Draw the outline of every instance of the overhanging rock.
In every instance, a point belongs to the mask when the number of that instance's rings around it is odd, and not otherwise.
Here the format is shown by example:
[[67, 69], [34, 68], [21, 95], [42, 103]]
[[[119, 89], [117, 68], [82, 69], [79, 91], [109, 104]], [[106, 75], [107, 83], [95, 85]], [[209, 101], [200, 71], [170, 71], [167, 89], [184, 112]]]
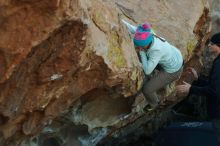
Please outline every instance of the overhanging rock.
[[[144, 76], [129, 34], [127, 30], [120, 20], [125, 19], [136, 26], [139, 23], [147, 21], [151, 23], [157, 34], [165, 38], [170, 42], [178, 47], [187, 59], [199, 38], [196, 38], [193, 32], [195, 26], [207, 7], [203, 0], [187, 0], [182, 2], [145, 0], [131, 1], [85, 0], [31, 0], [2, 0], [0, 4], [0, 79], [0, 120], [2, 136], [3, 138], [0, 143], [10, 145], [43, 145], [44, 141], [54, 140], [67, 145], [71, 143], [84, 143], [84, 145], [93, 142], [93, 145], [97, 144], [100, 140], [109, 134], [109, 127], [119, 128], [129, 123], [129, 119], [134, 121], [141, 113], [137, 113], [134, 118], [128, 116], [133, 114], [127, 97], [136, 93], [141, 87]], [[68, 130], [66, 137], [63, 131]], [[33, 137], [25, 141], [22, 140]], [[204, 24], [202, 22], [200, 29]], [[89, 140], [87, 143], [83, 140]]]

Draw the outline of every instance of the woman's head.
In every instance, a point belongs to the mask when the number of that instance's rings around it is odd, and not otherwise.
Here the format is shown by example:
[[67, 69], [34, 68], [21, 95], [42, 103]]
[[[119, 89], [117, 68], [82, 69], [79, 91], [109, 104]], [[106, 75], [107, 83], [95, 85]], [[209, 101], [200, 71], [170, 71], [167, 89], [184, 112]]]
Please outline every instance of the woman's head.
[[144, 47], [148, 45], [152, 42], [153, 38], [153, 36], [151, 32], [151, 29], [150, 24], [146, 23], [143, 24], [139, 26], [138, 27], [135, 33], [133, 40], [135, 47]]

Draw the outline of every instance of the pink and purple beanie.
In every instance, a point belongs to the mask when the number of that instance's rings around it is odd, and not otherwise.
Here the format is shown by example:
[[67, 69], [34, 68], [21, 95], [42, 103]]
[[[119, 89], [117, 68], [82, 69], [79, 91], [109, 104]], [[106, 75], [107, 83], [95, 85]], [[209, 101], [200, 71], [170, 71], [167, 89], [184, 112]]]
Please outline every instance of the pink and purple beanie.
[[151, 43], [153, 39], [153, 36], [151, 32], [151, 28], [149, 23], [145, 23], [139, 26], [138, 27], [136, 30], [133, 40], [135, 46], [138, 46], [143, 47]]

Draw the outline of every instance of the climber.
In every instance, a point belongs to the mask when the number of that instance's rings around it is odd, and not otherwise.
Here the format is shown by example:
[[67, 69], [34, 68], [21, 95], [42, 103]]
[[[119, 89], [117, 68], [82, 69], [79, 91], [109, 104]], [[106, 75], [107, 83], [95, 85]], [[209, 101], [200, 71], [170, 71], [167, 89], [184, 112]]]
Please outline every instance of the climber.
[[[153, 32], [149, 23], [145, 23], [137, 27], [133, 26], [128, 23], [126, 24], [124, 20], [122, 22], [127, 26], [130, 32], [130, 33], [134, 33], [133, 41], [135, 48], [136, 51], [142, 64], [143, 69], [146, 76], [143, 87], [142, 86], [142, 91], [147, 101], [151, 106], [153, 109], [157, 106], [160, 101], [160, 99], [156, 93], [158, 90], [164, 87], [180, 77], [180, 76], [182, 72], [183, 58], [180, 51], [175, 47], [169, 43], [164, 39], [160, 37], [159, 37]], [[159, 72], [154, 76], [149, 79], [149, 76], [153, 71], [156, 67], [159, 68]]]
[[207, 111], [208, 115], [212, 122], [215, 131], [216, 131], [219, 143], [220, 143], [220, 33], [217, 33], [212, 36], [208, 45], [209, 51], [217, 56], [214, 61], [207, 81], [206, 79], [205, 81], [204, 77], [198, 77], [196, 70], [193, 68], [189, 68], [190, 73], [193, 75], [195, 81], [191, 85], [185, 82], [184, 81], [182, 85], [179, 85], [176, 87], [177, 95], [188, 95], [192, 94], [196, 95], [205, 96], [207, 99]]

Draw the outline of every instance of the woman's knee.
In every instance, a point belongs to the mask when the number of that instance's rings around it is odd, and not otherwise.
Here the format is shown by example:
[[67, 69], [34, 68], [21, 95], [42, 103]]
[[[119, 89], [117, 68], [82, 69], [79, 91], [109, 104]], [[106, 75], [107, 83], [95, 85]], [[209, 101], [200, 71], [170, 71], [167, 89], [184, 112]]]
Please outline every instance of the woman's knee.
[[147, 95], [148, 94], [152, 92], [149, 85], [148, 84], [144, 84], [142, 88], [142, 92]]

